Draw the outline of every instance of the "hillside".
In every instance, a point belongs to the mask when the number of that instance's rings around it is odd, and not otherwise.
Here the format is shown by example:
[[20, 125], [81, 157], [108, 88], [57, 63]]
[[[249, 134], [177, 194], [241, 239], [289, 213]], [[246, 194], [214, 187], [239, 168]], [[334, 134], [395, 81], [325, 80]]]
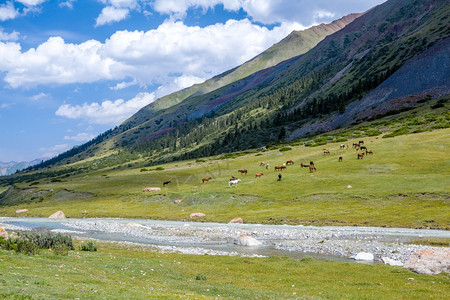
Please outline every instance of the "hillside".
[[[99, 168], [105, 160], [123, 163], [144, 160], [143, 165], [152, 165], [168, 161], [200, 157], [264, 146], [285, 141], [289, 141], [367, 120], [394, 111], [417, 107], [419, 101], [431, 101], [448, 95], [448, 71], [440, 66], [448, 66], [448, 47], [450, 6], [447, 1], [410, 1], [390, 0], [372, 9], [340, 30], [328, 36], [307, 53], [284, 60], [276, 65], [259, 71], [209, 92], [192, 94], [177, 104], [165, 105], [158, 102], [145, 108], [116, 128], [39, 166], [89, 164], [86, 168]], [[236, 72], [238, 68], [213, 79], [218, 80]], [[260, 56], [267, 58], [275, 46]], [[416, 74], [424, 74], [417, 80], [422, 84], [415, 84]], [[279, 43], [286, 45], [294, 35]]]

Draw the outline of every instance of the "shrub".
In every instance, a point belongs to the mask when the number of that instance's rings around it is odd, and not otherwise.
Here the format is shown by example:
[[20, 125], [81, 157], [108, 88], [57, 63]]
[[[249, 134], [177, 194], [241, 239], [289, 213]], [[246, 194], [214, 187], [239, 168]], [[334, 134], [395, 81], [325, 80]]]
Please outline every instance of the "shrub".
[[206, 281], [207, 280], [206, 276], [205, 276], [201, 274], [197, 274], [195, 278], [197, 280], [202, 280]]
[[154, 169], [158, 171], [164, 170], [164, 168], [162, 167], [158, 167]]
[[97, 246], [95, 246], [95, 244], [91, 241], [90, 241], [85, 244], [83, 244], [80, 246], [80, 250], [83, 251], [90, 251], [92, 252], [97, 251]]
[[145, 168], [141, 168], [140, 171], [141, 172], [145, 172], [149, 170]]
[[288, 147], [283, 147], [279, 149], [280, 152], [289, 151], [293, 149], [289, 147]]

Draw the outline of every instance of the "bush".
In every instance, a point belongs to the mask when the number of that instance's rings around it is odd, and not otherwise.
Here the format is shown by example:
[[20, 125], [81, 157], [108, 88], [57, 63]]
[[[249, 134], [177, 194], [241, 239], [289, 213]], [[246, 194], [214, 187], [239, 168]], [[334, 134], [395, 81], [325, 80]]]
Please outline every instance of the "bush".
[[206, 281], [207, 280], [206, 276], [205, 276], [201, 274], [197, 274], [195, 278], [197, 280], [202, 280]]
[[162, 167], [158, 167], [154, 169], [158, 171], [164, 170], [164, 168]]
[[140, 172], [145, 172], [149, 170], [146, 168], [142, 168], [141, 167]]
[[83, 251], [90, 251], [92, 252], [97, 251], [97, 246], [95, 246], [95, 244], [91, 241], [90, 241], [85, 244], [83, 244], [80, 246], [80, 250]]
[[283, 147], [279, 149], [280, 152], [289, 151], [293, 149], [289, 147], [288, 147]]

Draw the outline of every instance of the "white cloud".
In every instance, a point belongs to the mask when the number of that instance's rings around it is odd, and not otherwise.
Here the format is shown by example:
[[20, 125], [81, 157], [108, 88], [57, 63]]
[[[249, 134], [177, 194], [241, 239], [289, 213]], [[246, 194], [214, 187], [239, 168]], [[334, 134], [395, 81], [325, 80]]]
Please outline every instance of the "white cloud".
[[17, 41], [19, 39], [19, 35], [21, 35], [16, 31], [14, 31], [11, 33], [4, 32], [4, 29], [0, 27], [0, 41]]
[[15, 8], [12, 1], [9, 1], [1, 5], [0, 6], [0, 21], [5, 21], [7, 20], [17, 18], [15, 17], [19, 16], [19, 11], [15, 9]]
[[110, 6], [106, 6], [108, 7], [103, 8], [101, 13], [96, 20], [96, 26], [101, 26], [107, 24], [109, 24], [120, 21], [124, 19], [128, 16], [129, 12], [129, 9], [123, 8], [118, 8]]
[[78, 142], [86, 142], [91, 140], [96, 137], [95, 136], [95, 135], [91, 133], [78, 133], [77, 135], [73, 136], [66, 136], [65, 135], [64, 140], [70, 140]]
[[47, 94], [42, 92], [38, 94], [31, 97], [30, 96], [30, 100], [35, 101], [41, 100], [41, 99], [49, 97], [49, 94]]
[[299, 23], [285, 23], [270, 30], [265, 27], [252, 24], [248, 19], [238, 21], [230, 20], [223, 24], [216, 24], [205, 27], [188, 26], [180, 22], [165, 22], [156, 29], [145, 31], [118, 31], [103, 43], [93, 40], [78, 44], [65, 43], [61, 37], [52, 37], [37, 47], [22, 52], [20, 44], [11, 42], [0, 42], [0, 72], [6, 72], [4, 80], [13, 88], [52, 84], [87, 83], [102, 80], [122, 80], [130, 77], [141, 85], [154, 84], [172, 84], [177, 77], [196, 78], [195, 82], [209, 78], [250, 59], [280, 40], [293, 30], [303, 28]]
[[39, 153], [40, 152], [43, 154], [40, 156], [45, 157], [53, 157], [61, 153], [70, 149], [70, 146], [67, 144], [59, 144], [51, 147], [44, 147], [39, 149]]
[[60, 2], [59, 5], [61, 7], [66, 7], [70, 9], [73, 9], [73, 3], [77, 0], [68, 0], [64, 2]]
[[138, 83], [136, 79], [132, 79], [134, 80], [127, 82], [122, 82], [118, 83], [114, 86], [109, 88], [112, 90], [119, 90], [132, 86], [137, 85]]
[[26, 6], [30, 7], [39, 5], [47, 1], [48, 0], [16, 0], [14, 1], [19, 2]]
[[76, 105], [64, 104], [58, 108], [55, 114], [58, 116], [74, 119], [83, 119], [92, 124], [110, 124], [115, 125], [119, 124], [135, 113], [141, 108], [155, 100], [155, 95], [152, 93], [140, 93], [133, 98], [127, 101], [120, 99], [114, 101], [108, 100], [103, 101], [101, 104], [95, 102], [90, 104], [86, 103], [82, 105]]

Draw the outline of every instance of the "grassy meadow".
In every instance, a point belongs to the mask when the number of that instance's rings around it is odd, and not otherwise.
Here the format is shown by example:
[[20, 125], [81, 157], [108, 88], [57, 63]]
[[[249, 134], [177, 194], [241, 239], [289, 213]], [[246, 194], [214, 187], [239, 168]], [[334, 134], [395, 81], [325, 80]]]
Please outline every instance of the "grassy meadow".
[[[111, 217], [189, 220], [192, 212], [204, 212], [206, 216], [198, 220], [207, 221], [227, 222], [237, 216], [250, 223], [386, 226], [391, 227], [450, 228], [449, 207], [450, 165], [448, 155], [450, 144], [450, 128], [431, 131], [385, 138], [381, 135], [345, 141], [349, 149], [340, 149], [341, 142], [312, 147], [290, 146], [288, 151], [270, 150], [251, 153], [241, 156], [209, 157], [199, 160], [176, 162], [154, 167], [122, 170], [107, 169], [68, 177], [57, 181], [45, 179], [36, 182], [18, 183], [14, 185], [28, 193], [25, 203], [0, 207], [0, 216], [17, 216], [15, 210], [25, 208], [29, 210], [24, 216], [47, 216], [60, 209], [69, 217]], [[356, 152], [351, 145], [363, 139], [366, 147], [374, 153], [358, 161]], [[288, 160], [293, 160], [295, 165], [290, 165], [282, 172], [274, 171], [274, 166], [283, 164]], [[313, 161], [318, 171], [312, 173], [306, 168], [299, 167], [301, 162], [308, 164]], [[237, 187], [228, 187], [228, 181], [232, 175], [242, 180]], [[145, 187], [162, 187], [160, 192], [142, 192]], [[248, 174], [240, 175], [237, 169], [248, 169]], [[202, 183], [202, 177], [212, 177], [211, 181]], [[260, 162], [268, 163], [270, 168], [260, 167]], [[261, 178], [255, 178], [255, 173], [265, 173]], [[330, 155], [322, 154], [325, 148], [330, 151]], [[278, 173], [282, 173], [282, 180], [278, 181]], [[163, 182], [169, 180], [170, 184], [162, 186]], [[339, 156], [343, 158], [342, 162], [337, 161]]]
[[[167, 254], [149, 251], [142, 251], [141, 247], [119, 245], [111, 243], [98, 243], [98, 252], [70, 251], [67, 256], [58, 256], [47, 250], [42, 250], [39, 255], [31, 256], [0, 250], [1, 273], [0, 282], [0, 298], [5, 299], [211, 299], [393, 299], [449, 299], [450, 278], [448, 274], [441, 274], [433, 276], [415, 274], [406, 269], [379, 264], [372, 265], [357, 263], [336, 262], [315, 260], [307, 257], [301, 260], [296, 260], [285, 257], [254, 258], [219, 256]], [[79, 242], [75, 241], [77, 250]]]

